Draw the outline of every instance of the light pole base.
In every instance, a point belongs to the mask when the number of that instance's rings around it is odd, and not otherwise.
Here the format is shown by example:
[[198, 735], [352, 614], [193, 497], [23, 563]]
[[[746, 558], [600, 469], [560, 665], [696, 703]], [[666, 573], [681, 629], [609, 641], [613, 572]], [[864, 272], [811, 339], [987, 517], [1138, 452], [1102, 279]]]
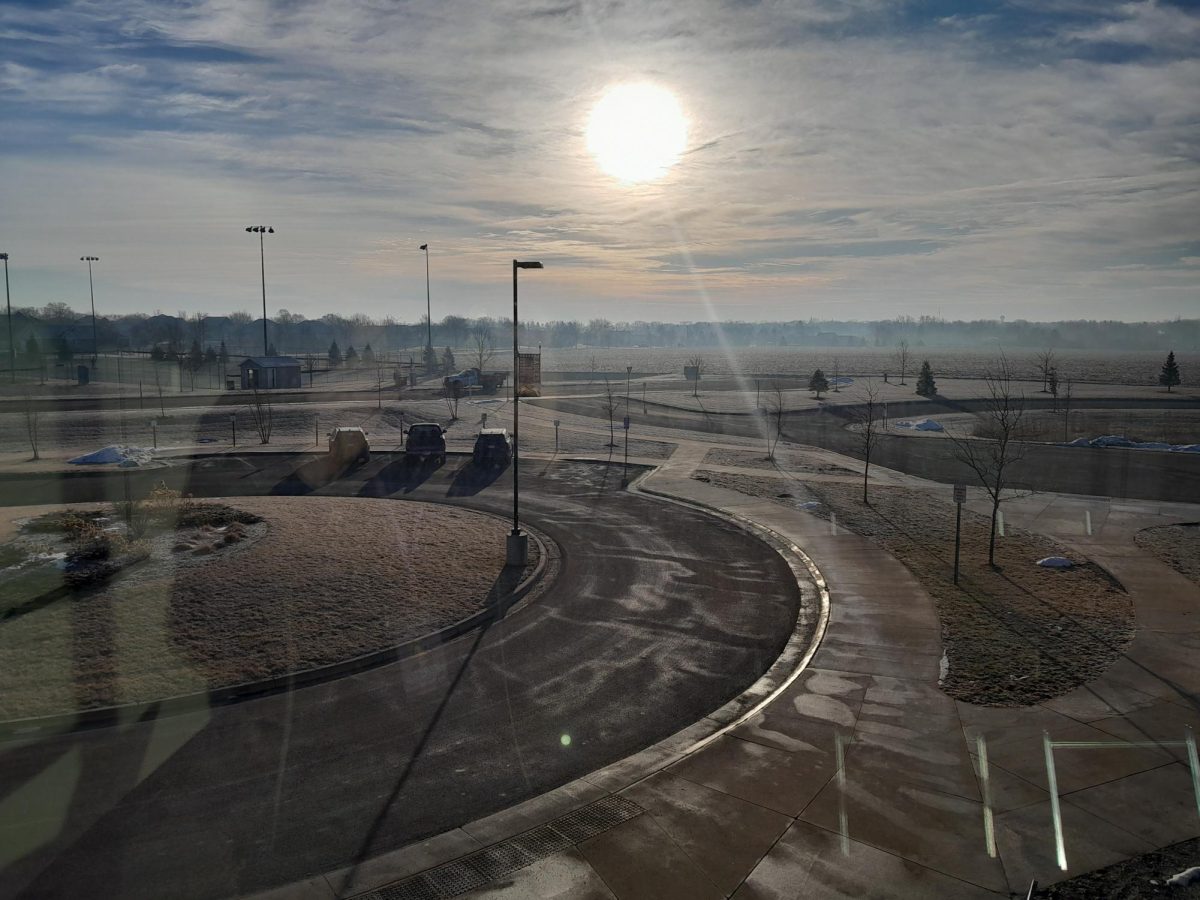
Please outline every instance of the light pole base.
[[529, 554], [528, 549], [529, 539], [527, 534], [514, 532], [507, 535], [506, 542], [506, 566], [524, 566], [528, 564]]

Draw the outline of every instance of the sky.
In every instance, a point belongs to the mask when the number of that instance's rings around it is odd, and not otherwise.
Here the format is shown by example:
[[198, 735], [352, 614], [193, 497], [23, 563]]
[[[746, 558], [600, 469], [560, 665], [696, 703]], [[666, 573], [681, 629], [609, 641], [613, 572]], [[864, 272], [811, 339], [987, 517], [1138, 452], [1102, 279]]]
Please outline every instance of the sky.
[[[94, 255], [97, 313], [261, 310], [259, 242], [244, 226], [272, 225], [264, 245], [268, 306], [315, 318], [331, 312], [414, 321], [425, 312], [425, 260], [417, 245], [428, 242], [433, 315], [504, 316], [511, 310], [511, 259], [541, 259], [546, 269], [521, 273], [522, 318], [691, 321], [891, 318], [1162, 319], [1200, 316], [1200, 9], [1194, 4], [1060, 0], [904, 3], [887, 0], [508, 0], [172, 0], [1, 1], [0, 251], [9, 252], [13, 306], [63, 301], [87, 309], [86, 255]], [[688, 123], [685, 151], [660, 180], [633, 184], [617, 181], [587, 152], [586, 129], [592, 108], [613, 86], [646, 81], [674, 93]]]

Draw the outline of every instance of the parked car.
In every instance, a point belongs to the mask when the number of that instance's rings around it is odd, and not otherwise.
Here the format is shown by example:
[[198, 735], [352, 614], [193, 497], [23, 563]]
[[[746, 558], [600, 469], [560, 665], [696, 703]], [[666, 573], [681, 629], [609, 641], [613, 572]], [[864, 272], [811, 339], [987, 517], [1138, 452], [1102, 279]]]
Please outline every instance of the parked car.
[[431, 458], [438, 463], [444, 463], [446, 454], [445, 429], [436, 423], [416, 423], [408, 427], [405, 448], [405, 459], [424, 461]]
[[328, 437], [329, 457], [339, 464], [348, 464], [352, 462], [364, 463], [370, 459], [370, 450], [367, 432], [359, 427], [343, 427], [339, 426], [331, 430]]
[[484, 372], [477, 367], [473, 367], [445, 377], [443, 381], [444, 387], [452, 391], [456, 397], [468, 392], [470, 388], [479, 387], [485, 394], [494, 394], [504, 383], [507, 377], [507, 373], [502, 371]]
[[479, 467], [494, 467], [502, 468], [508, 465], [512, 457], [513, 445], [511, 437], [506, 428], [486, 428], [480, 430], [476, 439], [473, 452], [473, 463]]

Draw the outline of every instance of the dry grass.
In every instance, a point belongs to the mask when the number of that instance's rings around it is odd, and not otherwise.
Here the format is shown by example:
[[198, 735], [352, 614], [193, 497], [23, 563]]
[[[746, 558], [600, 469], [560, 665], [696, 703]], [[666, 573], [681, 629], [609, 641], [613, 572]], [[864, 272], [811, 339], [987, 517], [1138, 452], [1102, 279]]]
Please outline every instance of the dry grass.
[[[993, 706], [1024, 706], [1062, 695], [1105, 672], [1133, 638], [1133, 604], [1127, 594], [1105, 571], [1043, 537], [1011, 527], [997, 545], [997, 569], [987, 566], [988, 518], [964, 510], [960, 585], [953, 585], [954, 514], [951, 507], [918, 490], [877, 486], [871, 489], [871, 507], [862, 505], [860, 486], [836, 483], [806, 483], [780, 478], [726, 475], [711, 471], [697, 473], [713, 484], [791, 504], [814, 499], [823, 504], [812, 513], [826, 518], [834, 511], [839, 525], [876, 541], [912, 571], [936, 602], [948, 668], [941, 686], [951, 696], [972, 703]], [[1077, 561], [1076, 567], [1067, 571], [1037, 567], [1035, 561], [1049, 555], [1066, 555]]]
[[1186, 523], [1143, 529], [1134, 536], [1138, 546], [1151, 552], [1165, 563], [1200, 585], [1200, 523]]
[[147, 700], [245, 682], [341, 660], [400, 643], [467, 616], [481, 608], [503, 567], [506, 523], [492, 517], [444, 505], [355, 498], [237, 498], [236, 507], [263, 516], [266, 522], [246, 527], [247, 538], [204, 555], [170, 551], [177, 535], [162, 535], [153, 559], [119, 576], [107, 586], [0, 623], [0, 718], [15, 718]]
[[768, 459], [765, 454], [765, 447], [760, 450], [743, 450], [727, 448], [713, 448], [708, 450], [703, 460], [704, 464], [770, 470], [776, 469], [777, 464], [792, 472], [809, 474], [846, 475], [854, 474], [853, 470], [831, 463], [814, 462], [812, 458], [800, 454], [776, 449], [775, 460]]

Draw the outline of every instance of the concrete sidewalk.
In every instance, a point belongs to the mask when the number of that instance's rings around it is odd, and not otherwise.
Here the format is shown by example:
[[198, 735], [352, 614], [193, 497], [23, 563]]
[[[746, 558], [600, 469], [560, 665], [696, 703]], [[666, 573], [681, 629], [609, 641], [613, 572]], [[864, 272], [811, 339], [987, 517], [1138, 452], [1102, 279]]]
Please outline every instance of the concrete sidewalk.
[[[1197, 508], [1041, 495], [1010, 506], [1007, 520], [1073, 543], [1126, 584], [1138, 615], [1138, 633], [1127, 653], [1104, 676], [1064, 697], [1025, 709], [991, 709], [955, 702], [937, 687], [942, 657], [939, 620], [932, 600], [903, 565], [876, 545], [795, 508], [722, 489], [690, 477], [715, 442], [685, 441], [643, 484], [646, 489], [757, 522], [799, 546], [815, 561], [830, 588], [830, 622], [818, 650], [803, 673], [765, 709], [696, 750], [688, 733], [532, 801], [336, 877], [310, 882], [312, 897], [350, 896], [392, 879], [400, 884], [367, 897], [424, 896], [407, 877], [464, 856], [513, 836], [528, 843], [557, 818], [618, 791], [625, 819], [514, 869], [466, 896], [651, 898], [882, 897], [892, 898], [1024, 896], [1033, 877], [1043, 885], [1200, 834], [1200, 821], [1184, 749], [1122, 745], [1127, 741], [1182, 741], [1187, 724], [1200, 729], [1200, 589], [1133, 545], [1133, 534], [1145, 525], [1200, 518]], [[1109, 747], [1055, 749], [1065, 870], [1061, 869], [1049, 788], [1043, 733], [1055, 741], [1106, 743]], [[1093, 534], [1079, 534], [1086, 503], [1092, 504]], [[629, 786], [630, 771], [645, 775]]]

